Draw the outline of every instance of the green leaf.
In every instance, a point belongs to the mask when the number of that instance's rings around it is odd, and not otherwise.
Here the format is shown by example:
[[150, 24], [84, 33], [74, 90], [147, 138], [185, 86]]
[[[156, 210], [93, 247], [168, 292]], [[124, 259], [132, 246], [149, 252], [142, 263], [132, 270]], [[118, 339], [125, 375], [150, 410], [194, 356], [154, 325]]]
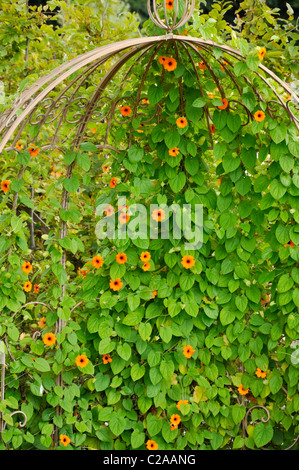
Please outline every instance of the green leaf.
[[137, 429], [135, 429], [131, 435], [131, 444], [133, 449], [137, 449], [140, 447], [141, 447], [145, 440], [145, 433], [141, 432]]
[[270, 185], [270, 193], [273, 197], [274, 199], [279, 200], [283, 197], [286, 192], [287, 188], [280, 183], [277, 179], [273, 179]]
[[142, 365], [141, 367], [137, 362], [136, 365], [135, 363], [131, 369], [131, 377], [134, 382], [138, 380], [144, 376], [145, 372], [145, 367]]
[[232, 416], [235, 423], [236, 424], [240, 423], [240, 421], [242, 421], [245, 416], [246, 412], [246, 408], [243, 406], [238, 404], [234, 404], [232, 408]]
[[109, 427], [112, 433], [116, 436], [118, 436], [124, 432], [126, 425], [126, 419], [118, 414], [114, 414], [111, 418], [109, 422]]
[[91, 162], [89, 156], [85, 154], [78, 154], [77, 157], [77, 162], [80, 168], [81, 168], [85, 171], [89, 171], [89, 170], [91, 166]]
[[79, 180], [76, 176], [72, 176], [71, 178], [68, 178], [63, 181], [63, 185], [67, 192], [68, 191], [70, 193], [75, 193], [78, 189], [80, 185], [80, 181]]
[[258, 423], [258, 424], [254, 426], [253, 437], [255, 443], [258, 448], [262, 447], [269, 443], [271, 440], [273, 436], [273, 429], [270, 423], [266, 423], [266, 424], [262, 423]]
[[166, 146], [167, 144], [168, 149], [172, 149], [176, 147], [179, 147], [181, 137], [179, 133], [175, 130], [170, 130], [166, 132], [164, 139]]
[[148, 98], [151, 104], [154, 105], [158, 103], [163, 97], [163, 88], [161, 84], [161, 83], [157, 85], [159, 86], [154, 85], [154, 84], [149, 87], [148, 92]]
[[169, 180], [169, 184], [174, 193], [179, 193], [184, 187], [186, 183], [186, 176], [184, 172], [179, 172], [175, 177], [175, 178]]
[[128, 151], [128, 157], [131, 162], [134, 163], [141, 161], [144, 155], [144, 150], [141, 148], [134, 145], [132, 145]]
[[34, 366], [38, 371], [43, 372], [48, 372], [50, 371], [50, 367], [48, 362], [46, 359], [40, 358], [35, 358], [34, 365]]
[[197, 108], [201, 108], [205, 106], [206, 104], [206, 100], [202, 97], [197, 98], [194, 102], [193, 100], [192, 106]]

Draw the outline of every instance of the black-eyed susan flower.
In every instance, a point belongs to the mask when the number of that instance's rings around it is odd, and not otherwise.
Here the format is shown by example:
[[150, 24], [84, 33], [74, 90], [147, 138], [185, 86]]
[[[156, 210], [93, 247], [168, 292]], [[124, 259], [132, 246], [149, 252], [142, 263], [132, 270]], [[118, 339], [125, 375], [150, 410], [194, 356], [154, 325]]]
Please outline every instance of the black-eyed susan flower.
[[176, 147], [172, 149], [169, 149], [169, 155], [173, 157], [177, 157], [175, 156], [179, 155], [180, 152], [178, 147]]
[[262, 61], [266, 53], [266, 49], [265, 47], [261, 47], [258, 52], [258, 57], [260, 61]]
[[47, 318], [43, 317], [39, 319], [38, 323], [38, 327], [42, 329], [43, 328], [46, 326], [46, 319]]
[[125, 264], [127, 261], [127, 255], [124, 253], [118, 253], [116, 256], [116, 262], [119, 264]]
[[24, 262], [22, 266], [22, 270], [25, 274], [29, 274], [32, 270], [33, 268], [30, 262], [26, 261], [28, 262]]
[[165, 69], [166, 70], [170, 72], [173, 71], [177, 68], [177, 61], [173, 58], [167, 58], [163, 64]]
[[122, 116], [126, 117], [131, 115], [132, 113], [132, 109], [128, 106], [122, 106], [120, 109], [120, 111], [122, 115]]
[[89, 360], [85, 354], [81, 354], [83, 355], [78, 355], [75, 360], [75, 363], [77, 367], [79, 367], [83, 368], [87, 366], [89, 362]]
[[112, 359], [109, 354], [104, 354], [102, 358], [103, 364], [105, 364], [105, 365], [112, 362]]
[[130, 216], [126, 213], [125, 212], [121, 214], [120, 214], [118, 218], [118, 219], [121, 224], [125, 224], [126, 223], [130, 220]]
[[150, 270], [151, 264], [148, 262], [146, 262], [142, 267], [142, 268], [146, 273], [146, 271]]
[[167, 10], [172, 10], [174, 5], [174, 1], [172, 0], [167, 0], [165, 4]]
[[218, 109], [223, 110], [227, 108], [228, 106], [228, 100], [225, 98], [220, 98], [220, 100], [221, 100], [223, 104], [219, 106], [218, 105]]
[[114, 280], [111, 279], [109, 285], [111, 290], [112, 289], [114, 291], [118, 291], [122, 288], [123, 284], [123, 283], [120, 278], [118, 278]]
[[61, 434], [60, 437], [60, 444], [66, 447], [71, 441], [70, 440], [68, 436]]
[[25, 292], [30, 292], [32, 289], [32, 285], [30, 281], [28, 281], [24, 284], [23, 288]]
[[4, 193], [8, 192], [9, 191], [9, 187], [11, 183], [10, 182], [9, 180], [3, 180], [1, 183], [1, 188]]
[[185, 269], [189, 269], [195, 266], [195, 260], [193, 256], [191, 255], [185, 255], [182, 259], [181, 263]]
[[185, 128], [188, 124], [188, 122], [186, 118], [184, 117], [179, 117], [176, 121], [177, 126], [180, 128]]
[[177, 426], [181, 421], [181, 417], [177, 414], [173, 414], [170, 419], [170, 422], [175, 425]]
[[151, 255], [147, 250], [146, 252], [142, 252], [140, 256], [140, 260], [145, 263], [146, 262], [150, 261], [151, 257]]
[[54, 345], [56, 341], [56, 337], [54, 333], [50, 332], [48, 333], [46, 333], [43, 337], [43, 341], [46, 346], [50, 346]]
[[111, 205], [107, 205], [104, 211], [106, 216], [110, 216], [114, 214], [114, 209]]
[[155, 441], [151, 440], [148, 440], [146, 444], [146, 448], [149, 450], [158, 450], [158, 445]]
[[249, 389], [244, 389], [242, 383], [238, 388], [238, 390], [239, 394], [244, 395], [248, 394], [249, 393]]
[[92, 261], [92, 265], [96, 268], [99, 268], [103, 266], [104, 262], [103, 258], [101, 257], [103, 256], [98, 255], [94, 257], [93, 257]]
[[152, 212], [151, 217], [152, 215], [152, 219], [158, 222], [164, 221], [166, 217], [165, 215], [165, 211], [162, 209], [154, 209]]
[[254, 114], [254, 118], [257, 122], [261, 122], [264, 121], [265, 117], [265, 113], [263, 111], [259, 110]]
[[194, 348], [192, 346], [188, 345], [183, 348], [183, 352], [184, 356], [188, 359], [190, 359], [195, 352]]
[[116, 187], [117, 183], [117, 179], [116, 177], [112, 177], [112, 179], [111, 179], [109, 184], [110, 188], [114, 189]]

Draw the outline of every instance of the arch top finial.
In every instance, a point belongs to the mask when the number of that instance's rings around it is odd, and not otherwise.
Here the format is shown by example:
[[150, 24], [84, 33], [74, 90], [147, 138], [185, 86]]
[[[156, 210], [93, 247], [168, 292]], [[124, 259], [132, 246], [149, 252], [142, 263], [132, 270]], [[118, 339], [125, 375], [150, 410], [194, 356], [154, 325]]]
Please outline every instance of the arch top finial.
[[[169, 32], [171, 32], [181, 27], [187, 23], [191, 17], [194, 11], [195, 7], [195, 0], [147, 0], [147, 6], [149, 15], [154, 24], [159, 27]], [[183, 6], [184, 2], [186, 4]]]

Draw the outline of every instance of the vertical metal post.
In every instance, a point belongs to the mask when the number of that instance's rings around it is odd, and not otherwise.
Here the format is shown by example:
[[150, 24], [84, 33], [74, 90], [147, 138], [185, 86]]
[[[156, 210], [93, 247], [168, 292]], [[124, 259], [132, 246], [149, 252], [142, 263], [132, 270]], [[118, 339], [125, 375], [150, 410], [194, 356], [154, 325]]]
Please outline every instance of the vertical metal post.
[[[5, 395], [5, 369], [6, 365], [5, 362], [5, 358], [4, 343], [0, 341], [0, 355], [1, 375], [1, 382], [0, 380], [1, 386], [1, 392], [0, 397], [1, 397], [0, 401], [1, 403], [4, 399]], [[0, 440], [2, 440], [3, 422], [2, 413], [0, 413]]]

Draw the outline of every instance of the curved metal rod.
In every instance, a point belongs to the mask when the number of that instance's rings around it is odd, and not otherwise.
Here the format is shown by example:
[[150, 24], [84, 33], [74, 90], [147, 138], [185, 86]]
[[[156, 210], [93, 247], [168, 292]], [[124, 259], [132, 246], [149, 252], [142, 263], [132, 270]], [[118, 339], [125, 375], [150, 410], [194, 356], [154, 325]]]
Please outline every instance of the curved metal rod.
[[[2, 115], [0, 129], [1, 132], [7, 125], [11, 124], [3, 136], [0, 146], [0, 154], [4, 148], [6, 144], [15, 131], [24, 120], [43, 98], [47, 96], [56, 86], [62, 82], [72, 74], [91, 62], [98, 59], [107, 59], [118, 53], [130, 48], [151, 46], [158, 42], [170, 40], [167, 36], [154, 36], [156, 37], [131, 39], [119, 43], [101, 47], [91, 52], [86, 53], [58, 67], [51, 73], [43, 77], [23, 93], [10, 109]], [[233, 57], [244, 62], [244, 58], [240, 52], [228, 46], [215, 43], [216, 42], [186, 36], [172, 35], [172, 39], [180, 43], [192, 45], [198, 45], [202, 46], [207, 50], [215, 46], [219, 48], [224, 52]], [[271, 78], [287, 92], [292, 95], [293, 101], [299, 105], [299, 99], [288, 85], [261, 63], [258, 68]], [[273, 91], [273, 88], [269, 81], [256, 72], [255, 73], [270, 87]], [[26, 107], [17, 117], [17, 112], [27, 103]], [[40, 89], [46, 85], [48, 85], [41, 92]], [[286, 107], [286, 110], [290, 108]]]
[[265, 406], [261, 405], [256, 405], [248, 409], [244, 418], [244, 424], [246, 432], [247, 432], [248, 423], [247, 422], [249, 415], [252, 411], [253, 409], [257, 408], [261, 408], [266, 411], [267, 415], [267, 417], [262, 417], [261, 420], [263, 423], [267, 423], [270, 420], [271, 416], [269, 411]]
[[[24, 419], [24, 421], [18, 423], [18, 427], [21, 428], [25, 427], [25, 426], [27, 422], [27, 418], [26, 414], [22, 411], [15, 411], [10, 414], [11, 417], [17, 414], [19, 414], [23, 415]], [[5, 421], [1, 431], [2, 433], [5, 429], [7, 424]]]

